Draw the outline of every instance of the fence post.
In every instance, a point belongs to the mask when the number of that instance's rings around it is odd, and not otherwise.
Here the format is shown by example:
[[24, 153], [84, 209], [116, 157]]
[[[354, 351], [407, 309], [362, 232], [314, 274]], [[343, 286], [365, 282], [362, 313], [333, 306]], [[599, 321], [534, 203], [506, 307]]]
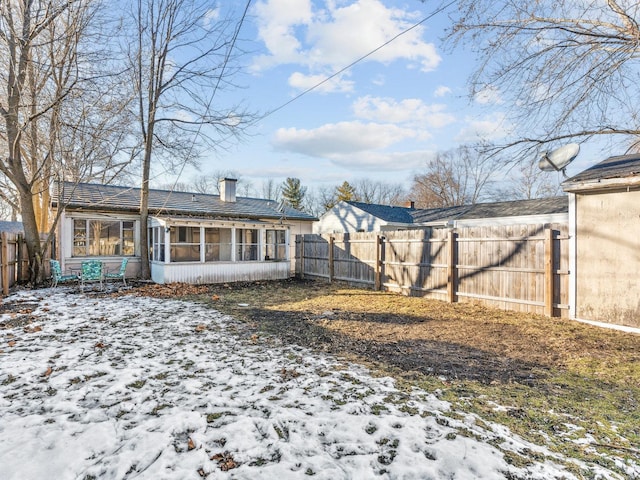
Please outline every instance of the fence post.
[[544, 260], [545, 264], [544, 269], [545, 285], [544, 296], [545, 304], [544, 311], [546, 316], [553, 317], [554, 315], [554, 255], [553, 246], [554, 231], [550, 228], [546, 228], [544, 231], [544, 239], [545, 246], [544, 248], [545, 256]]
[[300, 279], [304, 279], [304, 262], [305, 240], [305, 236], [304, 234], [296, 237], [300, 239], [299, 244], [300, 248], [299, 253], [299, 260], [300, 266], [299, 264]]
[[335, 238], [332, 236], [330, 236], [329, 239], [328, 263], [329, 282], [333, 282], [334, 272], [334, 246]]
[[448, 248], [447, 289], [447, 300], [449, 303], [453, 303], [457, 302], [457, 297], [456, 293], [457, 285], [457, 271], [456, 269], [457, 233], [451, 228], [448, 233], [448, 239], [447, 244]]
[[9, 268], [8, 261], [9, 257], [8, 240], [8, 236], [6, 232], [2, 232], [0, 238], [0, 268], [2, 275], [2, 289], [5, 296], [9, 294]]
[[382, 261], [383, 263], [382, 252], [382, 242], [384, 238], [379, 233], [376, 237], [375, 262], [375, 282], [374, 289], [379, 292], [382, 288], [381, 275]]

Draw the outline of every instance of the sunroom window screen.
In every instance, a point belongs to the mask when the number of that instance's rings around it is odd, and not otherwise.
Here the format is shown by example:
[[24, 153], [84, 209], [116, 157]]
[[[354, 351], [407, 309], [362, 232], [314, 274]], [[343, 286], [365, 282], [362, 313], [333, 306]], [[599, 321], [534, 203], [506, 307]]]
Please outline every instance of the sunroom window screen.
[[205, 228], [205, 261], [209, 262], [222, 261], [231, 261], [232, 245], [232, 237], [230, 228]]
[[236, 241], [237, 245], [236, 256], [236, 261], [251, 261], [258, 260], [259, 234], [259, 230], [255, 229], [238, 229], [236, 233]]
[[286, 260], [286, 232], [283, 230], [266, 230], [266, 243], [265, 260]]

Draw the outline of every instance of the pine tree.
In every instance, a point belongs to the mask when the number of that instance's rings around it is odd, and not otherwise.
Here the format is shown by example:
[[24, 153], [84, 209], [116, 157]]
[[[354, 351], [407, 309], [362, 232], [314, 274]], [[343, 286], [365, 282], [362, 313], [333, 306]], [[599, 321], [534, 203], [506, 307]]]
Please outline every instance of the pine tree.
[[303, 206], [303, 202], [307, 189], [306, 187], [302, 187], [299, 179], [288, 177], [281, 187], [283, 201], [288, 205], [298, 210], [302, 210]]
[[350, 185], [347, 181], [344, 181], [342, 185], [336, 187], [335, 191], [336, 195], [336, 202], [343, 201], [351, 201], [356, 199], [356, 192], [354, 187]]

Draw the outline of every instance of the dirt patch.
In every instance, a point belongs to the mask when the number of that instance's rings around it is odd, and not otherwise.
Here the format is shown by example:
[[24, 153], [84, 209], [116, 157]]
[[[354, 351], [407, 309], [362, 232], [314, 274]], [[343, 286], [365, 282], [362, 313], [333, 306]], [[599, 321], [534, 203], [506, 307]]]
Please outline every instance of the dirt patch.
[[[350, 288], [346, 285], [304, 280], [292, 279], [278, 282], [254, 282], [201, 286], [183, 284], [149, 285], [134, 289], [130, 293], [171, 298], [179, 296], [209, 303], [215, 308], [247, 321], [256, 331], [268, 333], [287, 343], [294, 343], [337, 355], [352, 356], [398, 369], [406, 374], [415, 373], [441, 376], [447, 379], [473, 380], [488, 384], [516, 382], [529, 385], [546, 376], [550, 370], [565, 369], [577, 361], [598, 359], [603, 367], [608, 360], [638, 362], [637, 336], [621, 334], [565, 320], [502, 311], [475, 304], [453, 304], [380, 292]], [[629, 370], [630, 382], [635, 373]], [[606, 368], [599, 373], [606, 376]]]

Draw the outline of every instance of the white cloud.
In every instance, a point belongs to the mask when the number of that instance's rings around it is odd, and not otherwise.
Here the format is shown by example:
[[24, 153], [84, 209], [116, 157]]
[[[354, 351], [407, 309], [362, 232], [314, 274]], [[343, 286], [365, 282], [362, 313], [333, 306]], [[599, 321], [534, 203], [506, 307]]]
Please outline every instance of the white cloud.
[[434, 96], [440, 98], [452, 93], [452, 91], [449, 87], [443, 86], [438, 86], [434, 92]]
[[511, 129], [504, 113], [496, 113], [480, 119], [466, 119], [466, 125], [454, 139], [461, 143], [472, 143], [478, 141], [489, 141], [504, 138], [509, 135]]
[[364, 152], [354, 155], [336, 155], [331, 158], [331, 163], [349, 170], [368, 171], [376, 172], [381, 171], [400, 171], [416, 169], [423, 166], [430, 152], [426, 151], [412, 151], [410, 152], [394, 152], [390, 153], [380, 152]]
[[417, 134], [413, 129], [403, 128], [389, 124], [366, 123], [358, 122], [340, 122], [333, 124], [327, 124], [315, 129], [282, 128], [277, 131], [273, 140], [273, 144], [277, 149], [317, 157], [326, 157], [330, 158], [360, 152], [385, 148], [407, 139], [416, 138]]
[[313, 16], [312, 11], [311, 0], [268, 0], [256, 4], [254, 12], [256, 16], [258, 25], [258, 36], [264, 43], [270, 55], [261, 55], [255, 59], [253, 68], [257, 70], [265, 69], [281, 63], [294, 63], [301, 62], [305, 59], [301, 52], [302, 47], [296, 35], [296, 26], [309, 24]]
[[304, 91], [318, 85], [315, 89], [316, 92], [353, 92], [354, 81], [349, 81], [344, 79], [345, 75], [335, 77], [321, 84], [328, 76], [323, 74], [313, 75], [306, 75], [299, 72], [295, 72], [288, 78], [289, 85], [299, 90]]
[[483, 89], [479, 91], [475, 94], [474, 99], [477, 103], [484, 105], [498, 105], [504, 103], [499, 90], [495, 87], [490, 85], [486, 85]]
[[208, 28], [214, 24], [215, 24], [215, 22], [219, 20], [220, 16], [220, 12], [219, 8], [214, 8], [216, 9], [211, 8], [213, 9], [208, 9], [203, 18], [203, 24], [205, 28]]
[[[395, 8], [388, 8], [379, 0], [357, 0], [346, 5], [342, 2], [327, 2], [326, 9], [313, 11], [310, 0], [264, 0], [256, 5], [255, 11], [258, 21], [259, 37], [265, 44], [268, 54], [257, 57], [252, 68], [258, 71], [280, 64], [295, 63], [306, 66], [313, 74], [329, 70], [333, 72], [348, 65], [357, 59], [373, 51], [415, 23], [418, 17], [407, 11]], [[430, 71], [436, 68], [441, 60], [434, 45], [423, 40], [424, 27], [418, 26], [371, 55], [367, 60], [388, 63], [402, 59], [424, 71]]]
[[427, 126], [435, 128], [440, 128], [454, 122], [456, 117], [446, 111], [447, 106], [443, 104], [426, 105], [422, 100], [414, 98], [398, 101], [391, 98], [385, 98], [366, 96], [360, 98], [355, 101], [352, 107], [356, 116], [367, 120], [409, 124], [422, 127]]

